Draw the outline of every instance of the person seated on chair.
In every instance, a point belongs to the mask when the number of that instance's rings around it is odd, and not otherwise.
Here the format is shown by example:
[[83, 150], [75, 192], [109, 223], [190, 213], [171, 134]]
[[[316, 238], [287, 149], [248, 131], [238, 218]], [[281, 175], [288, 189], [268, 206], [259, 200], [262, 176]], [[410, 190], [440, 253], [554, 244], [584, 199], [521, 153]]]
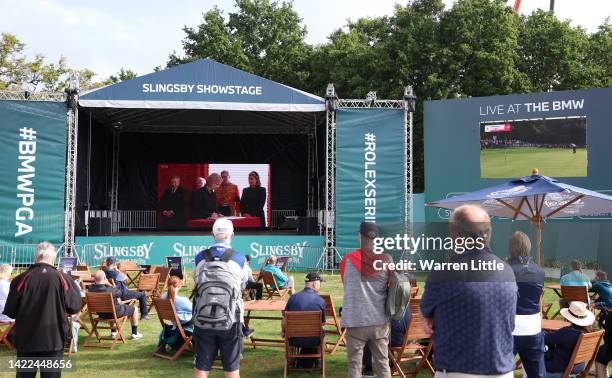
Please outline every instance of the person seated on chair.
[[[590, 289], [592, 285], [590, 280], [582, 271], [582, 265], [580, 261], [576, 260], [571, 260], [570, 265], [572, 271], [560, 277], [560, 286], [585, 286]], [[560, 307], [565, 308], [569, 305], [565, 299], [561, 298], [560, 297], [559, 302]]]
[[[322, 280], [318, 272], [309, 272], [305, 278], [305, 285], [303, 290], [291, 296], [288, 301], [285, 308], [285, 312], [290, 311], [321, 311], [321, 318], [323, 324], [326, 320], [325, 314], [326, 308], [324, 299], [318, 295], [321, 287]], [[319, 346], [320, 342], [320, 337], [294, 337], [289, 340], [289, 345], [302, 348], [302, 354], [313, 354], [317, 351], [309, 350], [313, 347]], [[283, 337], [285, 325], [283, 320], [282, 326], [283, 328]], [[304, 348], [310, 348], [305, 351]], [[323, 348], [326, 346], [320, 346]]]
[[[249, 255], [245, 255], [246, 262], [244, 266], [244, 270], [246, 271], [247, 277], [246, 289], [255, 290], [255, 300], [262, 300], [263, 284], [258, 282], [254, 279], [252, 270], [250, 266], [251, 256]], [[252, 290], [250, 296], [252, 299]]]
[[291, 296], [294, 292], [294, 279], [292, 275], [288, 277], [276, 266], [277, 260], [277, 256], [271, 256], [267, 261], [265, 266], [262, 271], [265, 272], [269, 272], [273, 274], [277, 284], [278, 284], [280, 289], [288, 289]]
[[116, 258], [113, 256], [106, 257], [106, 269], [103, 270], [107, 279], [111, 279], [115, 281], [115, 286], [121, 291], [121, 300], [138, 299], [140, 308], [141, 320], [149, 320], [147, 299], [145, 293], [128, 289], [127, 285], [125, 281], [127, 279], [126, 275], [117, 268]]
[[608, 378], [607, 367], [610, 361], [612, 361], [612, 312], [608, 312], [607, 310], [602, 310], [601, 316], [603, 316], [603, 320], [604, 321], [600, 320], [600, 328], [605, 330], [603, 337], [604, 343], [600, 346], [595, 360], [596, 362], [596, 378]]
[[[173, 301], [178, 318], [184, 331], [188, 336], [193, 334], [193, 319], [192, 302], [186, 297], [178, 295], [183, 283], [181, 279], [176, 276], [170, 276], [168, 283], [168, 291], [162, 295], [162, 298], [169, 299]], [[177, 332], [176, 323], [172, 326], [164, 327], [160, 334], [160, 345], [163, 341], [172, 348], [177, 349], [183, 344], [184, 340], [180, 340], [180, 333]]]
[[[586, 303], [574, 301], [569, 304], [569, 308], [561, 309], [561, 315], [573, 324], [555, 331], [545, 334], [545, 342], [547, 349], [545, 355], [546, 377], [552, 378], [561, 377], [566, 369], [581, 334], [587, 331], [587, 327], [591, 326], [595, 319], [594, 314], [588, 310]], [[579, 374], [585, 367], [584, 363], [574, 365], [571, 374]]]
[[10, 318], [2, 313], [4, 310], [10, 287], [9, 279], [11, 276], [13, 269], [11, 265], [7, 264], [1, 264], [0, 267], [0, 322], [5, 323], [9, 323], [14, 322], [14, 319]]
[[[119, 301], [122, 295], [120, 289], [113, 287], [109, 284], [106, 276], [103, 271], [97, 271], [94, 277], [96, 283], [92, 284], [87, 291], [94, 293], [112, 293], [115, 304], [115, 309], [117, 317], [121, 317], [126, 316], [130, 318], [131, 326], [132, 330], [131, 339], [139, 339], [144, 336], [138, 332], [138, 312], [133, 305], [123, 304]], [[112, 318], [112, 314], [101, 313], [99, 314], [101, 318]], [[112, 330], [112, 336], [116, 335], [117, 330]]]
[[600, 309], [605, 309], [612, 308], [612, 286], [608, 280], [606, 272], [602, 271], [598, 271], [596, 274], [595, 280], [592, 281], [592, 288], [588, 291], [595, 292], [598, 296], [598, 297], [595, 303], [595, 308]]

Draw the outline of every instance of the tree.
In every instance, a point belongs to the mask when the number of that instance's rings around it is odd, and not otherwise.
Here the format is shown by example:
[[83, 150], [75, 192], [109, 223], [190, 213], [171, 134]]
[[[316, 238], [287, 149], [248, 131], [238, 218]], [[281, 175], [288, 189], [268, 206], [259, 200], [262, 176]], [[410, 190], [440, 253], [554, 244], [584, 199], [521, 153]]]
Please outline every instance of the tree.
[[598, 31], [589, 37], [589, 44], [585, 58], [586, 61], [591, 63], [590, 69], [591, 85], [595, 87], [612, 87], [612, 25], [607, 19], [603, 24], [599, 26]]
[[236, 0], [237, 11], [229, 14], [227, 20], [219, 9], [215, 8], [205, 13], [203, 23], [195, 28], [185, 27], [186, 36], [183, 41], [184, 57], [179, 57], [175, 52], [169, 56], [168, 66], [170, 66], [199, 59], [212, 59], [282, 83], [295, 86], [303, 84], [310, 77], [307, 63], [312, 48], [305, 43], [306, 28], [301, 25], [301, 19], [294, 10], [291, 2], [283, 2], [264, 0]]

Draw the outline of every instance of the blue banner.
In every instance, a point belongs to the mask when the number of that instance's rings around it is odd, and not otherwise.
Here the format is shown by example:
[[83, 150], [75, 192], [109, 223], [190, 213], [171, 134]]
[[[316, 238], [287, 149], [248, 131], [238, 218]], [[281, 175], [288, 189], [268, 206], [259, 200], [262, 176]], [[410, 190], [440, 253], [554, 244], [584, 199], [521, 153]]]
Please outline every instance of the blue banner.
[[406, 195], [406, 142], [405, 115], [403, 110], [391, 109], [338, 109], [337, 113], [336, 198], [336, 245], [340, 248], [358, 248], [357, 234], [359, 223], [365, 220], [375, 222], [380, 226], [383, 233], [391, 235], [404, 232]]

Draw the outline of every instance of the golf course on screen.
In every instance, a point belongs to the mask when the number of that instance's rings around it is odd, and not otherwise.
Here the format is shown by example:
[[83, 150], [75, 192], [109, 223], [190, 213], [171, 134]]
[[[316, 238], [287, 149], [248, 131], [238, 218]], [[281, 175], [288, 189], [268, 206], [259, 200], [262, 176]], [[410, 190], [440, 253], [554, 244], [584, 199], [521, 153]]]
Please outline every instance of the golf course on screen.
[[572, 148], [548, 148], [526, 147], [524, 148], [490, 149], [482, 149], [480, 155], [481, 173], [481, 177], [486, 178], [508, 178], [521, 177], [530, 174], [532, 169], [537, 167], [542, 175], [553, 177], [580, 177], [587, 176], [587, 148], [576, 148], [576, 153], [574, 154]]

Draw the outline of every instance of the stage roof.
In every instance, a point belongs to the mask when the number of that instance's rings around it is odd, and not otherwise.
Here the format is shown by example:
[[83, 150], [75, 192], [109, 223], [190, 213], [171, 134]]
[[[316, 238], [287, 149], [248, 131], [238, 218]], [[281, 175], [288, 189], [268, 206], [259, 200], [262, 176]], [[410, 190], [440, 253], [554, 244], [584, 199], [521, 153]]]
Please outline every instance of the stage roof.
[[229, 110], [264, 112], [321, 112], [325, 110], [325, 99], [255, 75], [208, 59], [204, 59], [149, 74], [84, 93], [79, 97], [79, 106], [93, 108], [148, 109], [186, 109]]

